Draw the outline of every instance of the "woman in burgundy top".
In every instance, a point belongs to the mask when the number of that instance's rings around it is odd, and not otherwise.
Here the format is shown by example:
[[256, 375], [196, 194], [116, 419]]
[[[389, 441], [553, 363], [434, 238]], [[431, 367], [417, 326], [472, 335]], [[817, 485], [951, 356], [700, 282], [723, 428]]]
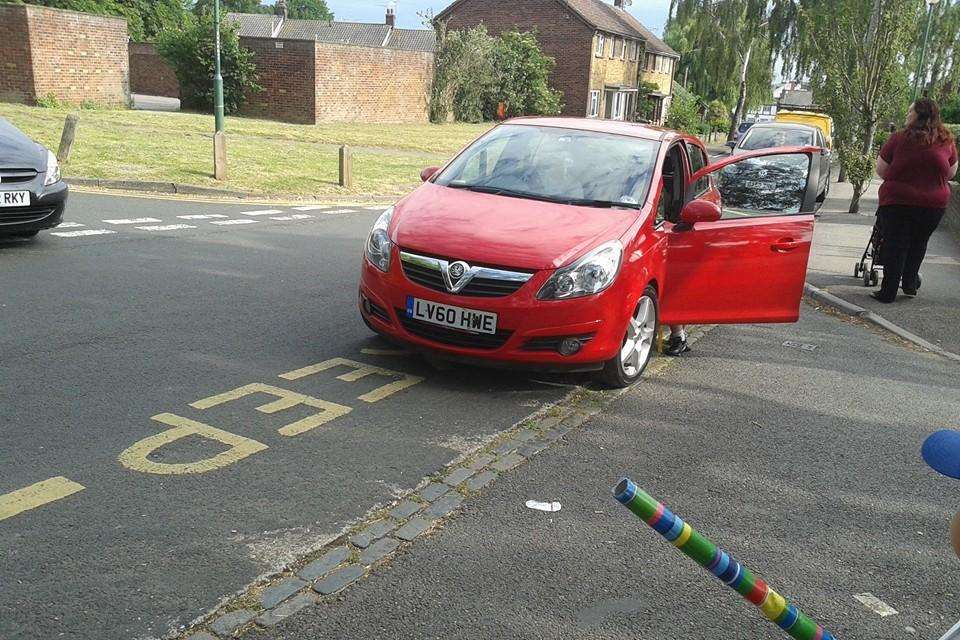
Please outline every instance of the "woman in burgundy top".
[[883, 238], [881, 253], [884, 275], [880, 291], [871, 295], [883, 303], [893, 303], [901, 284], [905, 295], [913, 298], [920, 286], [919, 268], [925, 256], [928, 241], [943, 217], [951, 195], [948, 181], [958, 173], [958, 155], [956, 143], [950, 131], [943, 126], [938, 105], [930, 99], [920, 99], [910, 108], [905, 129], [893, 134], [882, 148], [877, 163], [877, 173], [884, 181], [880, 188], [878, 216]]

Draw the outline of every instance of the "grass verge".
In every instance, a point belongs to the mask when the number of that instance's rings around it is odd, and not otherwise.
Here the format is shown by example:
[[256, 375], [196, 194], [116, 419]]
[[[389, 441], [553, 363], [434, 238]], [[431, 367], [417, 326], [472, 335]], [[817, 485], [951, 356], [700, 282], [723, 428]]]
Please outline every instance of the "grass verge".
[[[63, 170], [66, 176], [108, 179], [162, 181], [246, 191], [266, 195], [291, 195], [305, 198], [355, 194], [392, 197], [406, 193], [418, 183], [422, 167], [441, 164], [491, 125], [326, 123], [315, 125], [296, 125], [256, 119], [233, 117], [227, 118], [228, 180], [220, 182], [213, 179], [213, 117], [190, 113], [163, 113], [121, 110], [79, 110], [67, 108], [43, 108], [0, 103], [0, 114], [37, 141], [56, 151], [66, 115], [73, 112], [81, 116], [71, 161]], [[349, 190], [338, 187], [338, 148], [343, 143], [354, 149], [354, 188]]]

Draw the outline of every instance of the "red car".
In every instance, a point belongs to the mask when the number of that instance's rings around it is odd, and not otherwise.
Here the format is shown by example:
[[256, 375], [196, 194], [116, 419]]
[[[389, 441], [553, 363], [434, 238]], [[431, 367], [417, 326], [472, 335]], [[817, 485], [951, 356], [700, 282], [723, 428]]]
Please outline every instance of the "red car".
[[526, 118], [507, 121], [483, 135], [442, 168], [424, 169], [423, 185], [379, 217], [366, 243], [359, 294], [361, 316], [372, 330], [388, 338], [449, 357], [475, 363], [551, 369], [599, 371], [605, 383], [619, 388], [636, 382], [651, 357], [659, 325], [796, 322], [798, 317], [813, 229], [821, 149], [813, 147], [768, 149], [727, 158], [711, 166], [699, 139], [670, 131], [631, 123], [583, 119]]

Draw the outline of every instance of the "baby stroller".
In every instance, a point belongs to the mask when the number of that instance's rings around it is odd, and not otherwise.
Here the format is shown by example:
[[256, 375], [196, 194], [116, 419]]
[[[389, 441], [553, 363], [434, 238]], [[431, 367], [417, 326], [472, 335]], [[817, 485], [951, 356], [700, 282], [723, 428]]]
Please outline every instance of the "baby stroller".
[[862, 279], [864, 286], [868, 287], [877, 286], [879, 283], [879, 276], [880, 272], [883, 268], [881, 260], [881, 253], [883, 242], [883, 235], [879, 217], [875, 223], [869, 240], [860, 261], [855, 264], [854, 271], [854, 277]]

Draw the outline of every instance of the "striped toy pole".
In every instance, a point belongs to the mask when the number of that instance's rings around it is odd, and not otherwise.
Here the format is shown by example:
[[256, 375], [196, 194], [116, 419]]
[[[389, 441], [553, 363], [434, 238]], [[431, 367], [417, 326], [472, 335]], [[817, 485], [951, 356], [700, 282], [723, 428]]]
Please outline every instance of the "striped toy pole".
[[613, 490], [616, 499], [685, 554], [759, 608], [765, 616], [797, 640], [836, 640], [834, 636], [788, 602], [758, 577], [673, 513], [669, 509], [646, 493], [630, 480], [625, 478]]

